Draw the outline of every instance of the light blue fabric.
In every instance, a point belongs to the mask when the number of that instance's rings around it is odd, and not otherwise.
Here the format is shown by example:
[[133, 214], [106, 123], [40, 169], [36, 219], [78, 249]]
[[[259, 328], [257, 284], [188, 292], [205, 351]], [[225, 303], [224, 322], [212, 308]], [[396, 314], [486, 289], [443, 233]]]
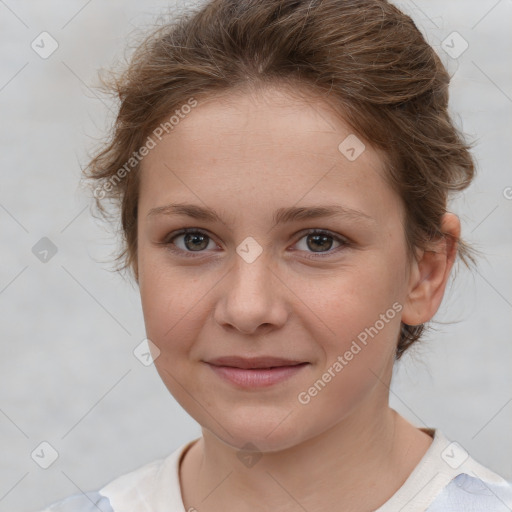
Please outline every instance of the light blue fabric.
[[65, 499], [55, 503], [42, 511], [43, 512], [114, 512], [107, 497], [104, 497], [97, 492], [89, 492], [84, 494], [79, 494], [70, 496]]
[[512, 483], [508, 481], [506, 486], [492, 483], [484, 482], [478, 478], [465, 474], [460, 474], [447, 485], [428, 508], [426, 512], [512, 512]]
[[[512, 512], [512, 483], [508, 482], [506, 486], [502, 485], [484, 482], [477, 478], [464, 474], [460, 474], [447, 485], [425, 512]], [[73, 495], [52, 505], [41, 512], [115, 512], [111, 506], [108, 498], [104, 497], [97, 492], [90, 492], [83, 494]], [[409, 504], [414, 505], [414, 500]]]

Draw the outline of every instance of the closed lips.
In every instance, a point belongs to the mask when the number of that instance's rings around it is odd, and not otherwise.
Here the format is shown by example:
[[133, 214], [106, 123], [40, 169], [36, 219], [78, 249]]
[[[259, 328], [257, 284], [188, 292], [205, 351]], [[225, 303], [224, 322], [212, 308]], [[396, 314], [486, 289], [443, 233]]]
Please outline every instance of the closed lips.
[[234, 356], [227, 357], [220, 357], [206, 362], [211, 365], [237, 368], [244, 369], [269, 369], [273, 368], [294, 366], [308, 364], [307, 362], [273, 357], [243, 358]]

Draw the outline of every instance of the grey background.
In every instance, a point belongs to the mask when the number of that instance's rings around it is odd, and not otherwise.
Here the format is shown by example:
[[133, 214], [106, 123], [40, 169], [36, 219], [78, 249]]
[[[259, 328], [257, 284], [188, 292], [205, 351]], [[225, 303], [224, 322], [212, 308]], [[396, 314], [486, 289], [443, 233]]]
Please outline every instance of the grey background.
[[[138, 290], [109, 269], [108, 261], [116, 242], [109, 229], [90, 216], [88, 199], [79, 188], [80, 169], [95, 141], [105, 133], [111, 119], [109, 99], [96, 96], [89, 86], [97, 83], [97, 71], [123, 57], [127, 39], [144, 31], [169, 2], [124, 0], [101, 1], [31, 1], [0, 0], [0, 125], [1, 164], [0, 215], [1, 253], [0, 278], [0, 325], [2, 330], [0, 368], [0, 511], [32, 511], [73, 493], [99, 488], [117, 476], [170, 453], [181, 444], [200, 435], [200, 428], [180, 407], [163, 386], [153, 366], [145, 367], [132, 354], [145, 335]], [[400, 2], [442, 57], [453, 76], [451, 107], [458, 123], [474, 142], [480, 173], [470, 189], [452, 202], [452, 208], [461, 218], [464, 236], [487, 253], [476, 274], [461, 270], [446, 295], [436, 320], [455, 323], [437, 325], [420, 347], [404, 357], [397, 366], [391, 392], [391, 405], [417, 426], [436, 427], [461, 444], [474, 458], [512, 480], [512, 203], [503, 192], [512, 186], [510, 134], [512, 113], [511, 50], [512, 0], [418, 0]], [[32, 460], [31, 453], [44, 440], [56, 448], [59, 458], [45, 471]], [[30, 46], [41, 31], [48, 31], [60, 45], [48, 59], [42, 59]], [[455, 30], [469, 43], [469, 47], [457, 60], [447, 56], [440, 43]], [[58, 252], [45, 264], [31, 250], [42, 237], [50, 238]]]

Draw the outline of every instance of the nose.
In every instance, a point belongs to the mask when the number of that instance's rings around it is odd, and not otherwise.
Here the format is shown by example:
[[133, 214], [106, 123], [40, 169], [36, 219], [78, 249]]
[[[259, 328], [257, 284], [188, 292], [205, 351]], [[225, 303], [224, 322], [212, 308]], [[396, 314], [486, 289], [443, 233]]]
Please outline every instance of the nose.
[[288, 318], [290, 307], [287, 297], [289, 292], [270, 260], [264, 252], [256, 260], [249, 262], [242, 257], [236, 256], [233, 266], [223, 281], [216, 304], [214, 318], [221, 327], [237, 331], [247, 335], [265, 334], [274, 328], [282, 327]]

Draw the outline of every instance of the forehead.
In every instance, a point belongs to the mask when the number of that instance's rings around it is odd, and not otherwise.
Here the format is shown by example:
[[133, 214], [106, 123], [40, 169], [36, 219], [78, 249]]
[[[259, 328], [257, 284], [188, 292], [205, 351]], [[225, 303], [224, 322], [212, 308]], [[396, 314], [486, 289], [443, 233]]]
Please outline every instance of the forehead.
[[295, 205], [301, 201], [339, 203], [354, 208], [364, 203], [373, 204], [373, 213], [377, 215], [389, 209], [389, 201], [397, 200], [384, 179], [385, 157], [360, 136], [319, 97], [303, 93], [299, 96], [288, 89], [275, 87], [258, 90], [233, 92], [198, 100], [198, 105], [180, 119], [170, 132], [161, 139], [141, 163], [141, 210], [148, 210], [176, 199], [193, 199], [197, 202], [231, 204], [240, 208], [263, 208], [263, 202], [279, 207]]
[[[197, 148], [209, 146], [212, 151], [224, 151], [228, 145], [233, 148], [232, 155], [236, 155], [235, 150], [240, 148], [247, 149], [261, 145], [277, 148], [280, 154], [285, 154], [292, 149], [293, 153], [318, 152], [325, 152], [325, 156], [338, 158], [339, 154], [331, 152], [337, 148], [338, 139], [353, 134], [354, 130], [338, 115], [334, 112], [333, 107], [319, 96], [314, 94], [306, 88], [293, 89], [288, 85], [268, 85], [264, 87], [238, 89], [199, 99], [198, 106], [186, 115], [181, 115], [181, 120], [174, 116], [176, 123], [171, 132], [163, 137], [169, 148], [174, 143], [173, 153], [177, 156], [198, 158], [199, 154], [191, 155], [182, 143], [193, 144]], [[166, 143], [159, 145], [165, 152]], [[253, 155], [263, 159], [263, 154]], [[161, 153], [154, 150], [153, 155]]]

